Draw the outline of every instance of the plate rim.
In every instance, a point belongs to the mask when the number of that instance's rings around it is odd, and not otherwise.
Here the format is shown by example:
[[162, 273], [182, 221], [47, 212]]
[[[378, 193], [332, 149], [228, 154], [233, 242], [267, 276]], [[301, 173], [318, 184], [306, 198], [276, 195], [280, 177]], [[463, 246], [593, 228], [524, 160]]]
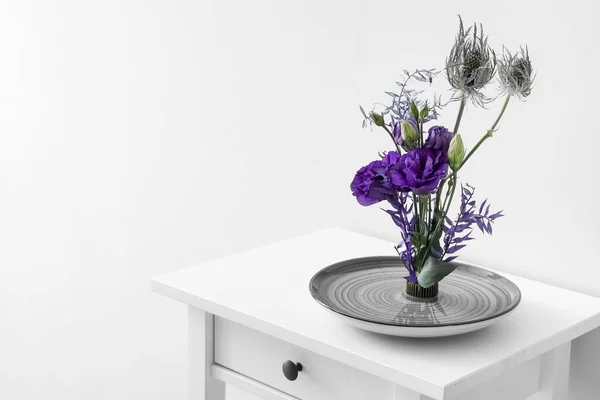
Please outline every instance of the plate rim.
[[334, 318], [345, 323], [354, 328], [370, 332], [388, 336], [418, 338], [437, 338], [453, 336], [465, 334], [477, 331], [491, 326], [509, 317], [517, 310], [513, 308], [512, 310], [495, 318], [485, 320], [470, 324], [454, 325], [447, 325], [435, 327], [428, 327], [424, 329], [418, 326], [390, 325], [385, 325], [363, 321], [334, 312], [328, 309], [324, 309]]
[[346, 263], [350, 261], [359, 261], [379, 259], [397, 260], [398, 256], [364, 256], [343, 260], [327, 266], [316, 272], [310, 280], [308, 286], [309, 291], [315, 301], [325, 308], [337, 314], [363, 322], [385, 326], [398, 327], [404, 327], [424, 329], [432, 329], [453, 326], [457, 326], [473, 324], [496, 319], [505, 315], [513, 311], [520, 303], [522, 299], [522, 293], [519, 287], [511, 280], [500, 274], [474, 264], [460, 261], [454, 261], [462, 266], [471, 267], [491, 272], [500, 276], [511, 284], [516, 288], [518, 295], [516, 302], [510, 307], [498, 314], [485, 318], [476, 319], [471, 321], [451, 323], [435, 324], [426, 324], [414, 325], [398, 323], [387, 323], [363, 319], [337, 310], [324, 303], [318, 298], [313, 290], [313, 282], [317, 276], [326, 270], [334, 267], [339, 264]]

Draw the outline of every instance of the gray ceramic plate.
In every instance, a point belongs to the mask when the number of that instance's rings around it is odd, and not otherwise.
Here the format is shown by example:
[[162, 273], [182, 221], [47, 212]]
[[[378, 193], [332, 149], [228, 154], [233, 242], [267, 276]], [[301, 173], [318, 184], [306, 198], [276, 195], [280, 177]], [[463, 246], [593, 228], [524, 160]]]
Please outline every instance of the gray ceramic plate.
[[520, 302], [521, 294], [517, 286], [509, 280], [495, 273], [479, 267], [463, 264], [440, 282], [438, 301], [428, 303], [410, 300], [404, 293], [406, 271], [398, 257], [368, 257], [348, 260], [331, 265], [318, 272], [310, 281], [309, 289], [313, 297], [323, 306], [348, 322], [360, 328], [380, 333], [401, 336], [445, 336], [469, 332], [486, 327], [509, 314]]

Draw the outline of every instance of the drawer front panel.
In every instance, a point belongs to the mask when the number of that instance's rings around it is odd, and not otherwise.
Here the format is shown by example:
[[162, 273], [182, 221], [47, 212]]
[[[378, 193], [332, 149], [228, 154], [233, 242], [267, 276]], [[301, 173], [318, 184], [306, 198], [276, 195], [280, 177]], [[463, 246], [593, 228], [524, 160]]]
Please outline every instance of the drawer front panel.
[[[215, 325], [215, 363], [303, 400], [332, 400], [336, 399], [353, 400], [392, 400], [394, 385], [382, 379], [286, 342], [264, 334], [227, 320], [216, 318]], [[286, 379], [282, 371], [282, 364], [288, 360], [301, 363], [303, 368], [294, 382]]]

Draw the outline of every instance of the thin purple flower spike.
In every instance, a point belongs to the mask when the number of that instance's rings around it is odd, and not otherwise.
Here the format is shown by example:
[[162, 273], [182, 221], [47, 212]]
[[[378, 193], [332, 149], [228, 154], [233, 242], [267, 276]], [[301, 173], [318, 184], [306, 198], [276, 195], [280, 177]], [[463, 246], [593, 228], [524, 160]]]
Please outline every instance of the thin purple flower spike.
[[390, 215], [394, 223], [400, 228], [401, 236], [401, 241], [395, 248], [409, 273], [410, 274], [404, 278], [411, 282], [417, 282], [417, 276], [414, 267], [414, 257], [416, 253], [410, 234], [415, 229], [415, 219], [413, 211], [413, 204], [407, 205], [410, 200], [408, 194], [401, 193], [397, 196], [389, 197], [388, 201], [395, 210], [383, 210]]
[[450, 261], [456, 258], [454, 254], [460, 250], [466, 246], [465, 242], [475, 239], [471, 236], [474, 223], [482, 233], [492, 234], [492, 225], [496, 219], [503, 216], [502, 211], [490, 214], [490, 204], [485, 199], [478, 209], [474, 198], [474, 188], [468, 185], [461, 188], [461, 204], [459, 214], [454, 222], [447, 218], [444, 222], [444, 231], [445, 233], [442, 257], [448, 254], [454, 255], [445, 258], [444, 261]]

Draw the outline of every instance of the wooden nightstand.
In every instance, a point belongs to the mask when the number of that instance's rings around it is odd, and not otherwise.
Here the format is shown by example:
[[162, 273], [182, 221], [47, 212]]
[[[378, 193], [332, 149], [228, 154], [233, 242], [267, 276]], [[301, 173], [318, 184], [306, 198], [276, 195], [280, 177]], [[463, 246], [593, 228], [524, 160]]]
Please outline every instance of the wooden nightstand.
[[[344, 259], [366, 256], [393, 254], [392, 243], [337, 229], [330, 229], [249, 251], [155, 278], [151, 282], [154, 291], [187, 304], [189, 308], [189, 378], [190, 400], [224, 400], [224, 384], [231, 384], [267, 400], [427, 400], [431, 399], [484, 400], [567, 400], [571, 340], [600, 326], [600, 299], [503, 273], [518, 285], [522, 292], [522, 302], [510, 317], [489, 328], [461, 336], [433, 339], [414, 339], [391, 337], [361, 331], [335, 319], [313, 300], [308, 290], [309, 279], [321, 268]], [[282, 371], [282, 365], [287, 361], [288, 378]]]

